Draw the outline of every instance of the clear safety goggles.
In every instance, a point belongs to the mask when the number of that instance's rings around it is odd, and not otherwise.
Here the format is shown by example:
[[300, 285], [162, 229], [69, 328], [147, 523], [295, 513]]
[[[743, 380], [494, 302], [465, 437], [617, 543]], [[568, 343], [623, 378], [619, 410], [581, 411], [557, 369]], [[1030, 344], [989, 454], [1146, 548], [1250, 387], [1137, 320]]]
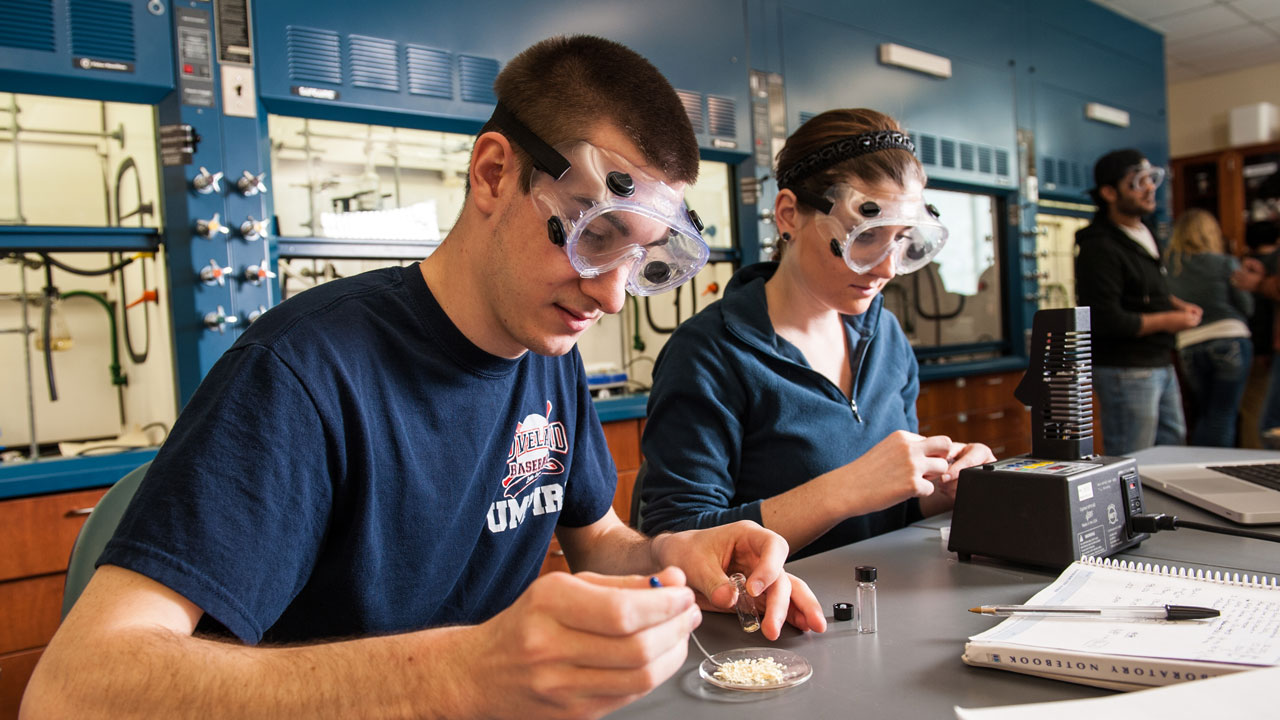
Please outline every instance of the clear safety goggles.
[[552, 242], [564, 248], [573, 266], [583, 278], [596, 277], [625, 265], [630, 268], [625, 286], [632, 295], [654, 295], [676, 287], [696, 274], [708, 261], [709, 249], [701, 236], [702, 224], [697, 215], [686, 207], [681, 193], [632, 165], [621, 156], [585, 142], [577, 142], [554, 150], [567, 162], [567, 169], [558, 177], [536, 166], [530, 182], [530, 193], [535, 206], [548, 216], [548, 233]]
[[1132, 190], [1141, 191], [1145, 189], [1145, 184], [1150, 183], [1152, 190], [1157, 189], [1162, 183], [1166, 175], [1165, 168], [1151, 165], [1149, 161], [1145, 160], [1141, 164], [1133, 166], [1126, 171], [1126, 177]]
[[801, 188], [790, 188], [798, 199], [820, 211], [815, 220], [820, 231], [831, 239], [831, 251], [856, 273], [867, 273], [892, 256], [895, 275], [907, 274], [925, 267], [943, 248], [949, 233], [939, 220], [939, 213], [933, 205], [925, 203], [921, 190], [894, 195], [869, 196], [844, 183], [831, 186], [821, 198]]

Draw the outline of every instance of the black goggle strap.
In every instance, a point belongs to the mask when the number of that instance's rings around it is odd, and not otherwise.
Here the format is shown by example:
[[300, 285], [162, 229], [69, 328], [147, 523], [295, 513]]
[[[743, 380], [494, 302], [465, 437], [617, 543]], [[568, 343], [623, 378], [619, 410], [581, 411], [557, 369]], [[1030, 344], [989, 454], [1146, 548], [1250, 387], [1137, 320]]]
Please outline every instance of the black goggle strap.
[[787, 186], [779, 189], [786, 189], [791, 191], [799, 201], [825, 214], [830, 214], [834, 206], [832, 202], [824, 197], [801, 187]]
[[560, 179], [567, 173], [571, 166], [570, 162], [561, 154], [543, 140], [516, 118], [517, 117], [499, 101], [496, 106], [491, 119], [507, 136], [521, 146], [531, 157], [536, 168], [546, 173], [556, 180]]

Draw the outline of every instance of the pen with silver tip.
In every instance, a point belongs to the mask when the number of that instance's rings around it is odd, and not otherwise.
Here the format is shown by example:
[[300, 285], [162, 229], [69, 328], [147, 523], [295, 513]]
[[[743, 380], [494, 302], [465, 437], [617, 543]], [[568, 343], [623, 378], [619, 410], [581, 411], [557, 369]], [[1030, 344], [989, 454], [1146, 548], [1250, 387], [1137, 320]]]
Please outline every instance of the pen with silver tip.
[[1019, 605], [985, 605], [971, 608], [969, 612], [998, 616], [1007, 616], [1017, 614], [1028, 614], [1078, 617], [1082, 616], [1123, 619], [1157, 619], [1180, 620], [1206, 619], [1220, 616], [1220, 612], [1213, 608], [1177, 605], [1141, 606], [1041, 606]]

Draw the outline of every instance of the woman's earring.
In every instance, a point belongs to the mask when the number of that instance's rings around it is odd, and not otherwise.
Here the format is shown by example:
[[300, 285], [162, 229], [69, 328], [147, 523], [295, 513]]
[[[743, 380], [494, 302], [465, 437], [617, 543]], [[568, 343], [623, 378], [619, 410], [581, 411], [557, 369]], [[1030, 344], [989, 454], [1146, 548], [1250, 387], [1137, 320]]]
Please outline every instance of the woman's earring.
[[783, 232], [781, 236], [781, 239], [785, 242], [790, 242], [791, 238], [791, 234], [787, 232]]

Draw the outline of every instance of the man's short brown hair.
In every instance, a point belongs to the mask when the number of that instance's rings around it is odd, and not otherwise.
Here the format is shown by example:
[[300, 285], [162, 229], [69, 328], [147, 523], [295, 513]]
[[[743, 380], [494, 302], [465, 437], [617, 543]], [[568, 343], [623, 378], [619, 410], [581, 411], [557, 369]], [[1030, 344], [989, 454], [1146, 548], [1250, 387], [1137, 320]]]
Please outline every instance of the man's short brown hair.
[[[667, 181], [692, 183], [696, 180], [699, 166], [698, 144], [684, 107], [668, 80], [646, 59], [620, 43], [593, 36], [579, 35], [546, 39], [516, 55], [499, 74], [493, 86], [499, 101], [521, 122], [551, 146], [584, 139], [600, 123], [611, 123], [627, 135], [640, 151], [648, 164]], [[521, 189], [529, 189], [531, 159], [513, 140], [523, 173]], [[480, 132], [501, 131], [491, 119]]]

